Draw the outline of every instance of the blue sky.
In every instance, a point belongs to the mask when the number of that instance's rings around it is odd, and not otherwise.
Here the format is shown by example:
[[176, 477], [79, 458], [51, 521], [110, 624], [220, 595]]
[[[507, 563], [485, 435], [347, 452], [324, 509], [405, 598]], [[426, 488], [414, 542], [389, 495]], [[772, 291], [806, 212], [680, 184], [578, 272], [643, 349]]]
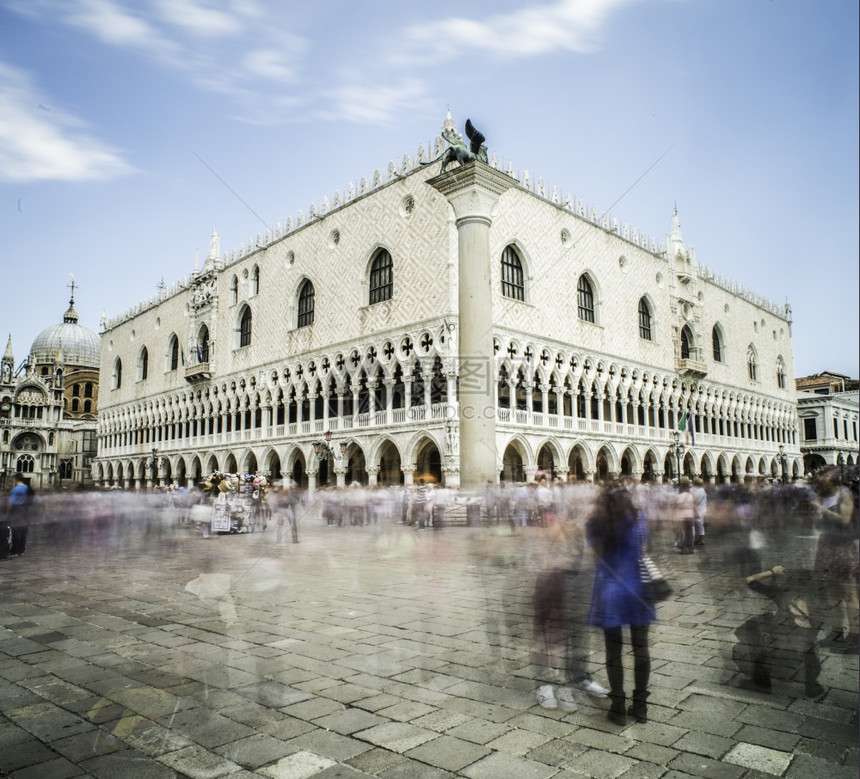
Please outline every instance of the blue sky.
[[22, 361], [36, 333], [59, 320], [67, 304], [69, 273], [77, 279], [76, 306], [83, 324], [97, 331], [103, 310], [110, 318], [189, 273], [216, 227], [224, 252], [356, 181], [434, 139], [448, 108], [460, 126], [470, 116], [499, 157], [662, 241], [677, 203], [684, 238], [701, 263], [777, 303], [792, 303], [795, 368], [798, 376], [829, 369], [858, 377], [858, 4], [849, 0], [505, 0], [421, 4], [390, 0], [295, 2], [269, 0], [0, 0], [0, 240], [6, 283], [0, 326], [12, 334], [16, 360]]

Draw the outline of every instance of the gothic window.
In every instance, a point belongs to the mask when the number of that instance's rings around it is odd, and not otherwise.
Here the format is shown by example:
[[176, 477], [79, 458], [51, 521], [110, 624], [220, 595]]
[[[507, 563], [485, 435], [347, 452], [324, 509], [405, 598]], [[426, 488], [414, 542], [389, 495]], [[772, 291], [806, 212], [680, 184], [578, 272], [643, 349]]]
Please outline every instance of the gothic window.
[[140, 351], [139, 362], [138, 378], [142, 381], [147, 379], [148, 375], [148, 349], [145, 347]]
[[393, 264], [391, 254], [386, 250], [381, 248], [376, 255], [371, 266], [369, 282], [369, 303], [373, 304], [391, 299], [393, 294]]
[[781, 356], [777, 360], [776, 374], [777, 372], [777, 384], [780, 389], [785, 389], [786, 384], [785, 375], [785, 369], [784, 362]]
[[259, 266], [254, 266], [252, 273], [252, 295], [256, 295], [259, 294], [260, 286], [260, 271]]
[[642, 297], [639, 302], [638, 310], [639, 318], [639, 328], [640, 338], [651, 341], [652, 339], [652, 318], [650, 308], [645, 297]]
[[297, 326], [299, 328], [312, 325], [314, 321], [314, 286], [310, 280], [305, 280], [300, 289], [298, 297], [298, 309]]
[[591, 283], [584, 273], [579, 279], [577, 284], [578, 302], [578, 315], [581, 320], [593, 323], [595, 322], [595, 316], [594, 295]]
[[241, 348], [251, 345], [252, 325], [252, 313], [249, 306], [245, 306], [240, 317], [239, 330], [239, 347]]
[[207, 326], [203, 325], [199, 330], [197, 342], [197, 359], [198, 363], [208, 363], [210, 356], [209, 332]]
[[233, 305], [237, 304], [238, 300], [238, 288], [239, 284], [238, 277], [234, 275], [231, 282], [231, 304]]
[[16, 462], [16, 472], [21, 473], [34, 473], [35, 461], [31, 455], [21, 455]]
[[690, 359], [691, 355], [691, 344], [692, 338], [688, 327], [685, 326], [681, 332], [681, 339], [680, 343], [681, 357], [683, 359]]
[[169, 351], [169, 370], [173, 371], [178, 369], [180, 361], [180, 350], [178, 338], [174, 335], [172, 335], [170, 340]]
[[502, 292], [503, 296], [513, 299], [523, 301], [525, 300], [524, 287], [524, 277], [522, 263], [516, 249], [512, 246], [507, 246], [503, 252], [501, 260], [501, 278]]
[[122, 363], [120, 358], [117, 358], [114, 364], [113, 377], [113, 386], [115, 389], [121, 387], [122, 381]]
[[755, 352], [751, 344], [747, 352], [748, 375], [751, 381], [757, 381], [757, 361]]
[[712, 331], [712, 340], [713, 358], [715, 362], [723, 362], [723, 349], [721, 336], [718, 328], [715, 324]]

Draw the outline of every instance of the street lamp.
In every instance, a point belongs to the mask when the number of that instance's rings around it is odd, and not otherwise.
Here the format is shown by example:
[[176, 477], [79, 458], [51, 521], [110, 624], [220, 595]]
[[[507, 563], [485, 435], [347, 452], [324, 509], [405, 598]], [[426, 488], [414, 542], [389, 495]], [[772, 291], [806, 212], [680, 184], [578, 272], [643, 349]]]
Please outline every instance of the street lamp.
[[682, 459], [685, 452], [685, 448], [684, 444], [680, 442], [680, 432], [676, 429], [673, 433], [674, 442], [671, 446], [676, 458], [678, 479], [680, 480], [681, 477]]
[[325, 440], [314, 442], [313, 445], [314, 451], [320, 463], [327, 462], [325, 487], [329, 486], [332, 467], [335, 460], [340, 460], [345, 454], [348, 446], [346, 442], [340, 442], [340, 455], [335, 452], [331, 445], [332, 434], [330, 430], [325, 433]]
[[787, 457], [784, 452], [784, 447], [780, 444], [778, 448], [778, 453], [776, 458], [780, 464], [781, 470], [781, 480], [784, 485], [787, 480]]

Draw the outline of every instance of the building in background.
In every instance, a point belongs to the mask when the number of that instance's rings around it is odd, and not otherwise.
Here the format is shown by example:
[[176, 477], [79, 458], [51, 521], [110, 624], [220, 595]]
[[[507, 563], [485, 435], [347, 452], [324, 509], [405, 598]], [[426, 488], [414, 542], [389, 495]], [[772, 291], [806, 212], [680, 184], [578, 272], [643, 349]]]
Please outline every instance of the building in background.
[[[486, 287], [461, 293], [457, 283], [464, 224], [439, 186], [442, 136], [430, 145], [358, 182], [224, 254], [214, 230], [205, 263], [184, 279], [104, 323], [95, 482], [132, 488], [171, 483], [191, 484], [213, 471], [263, 473], [273, 480], [287, 475], [299, 484], [410, 483], [419, 475], [456, 486], [460, 483], [460, 422], [466, 412], [492, 418], [497, 475], [504, 480], [526, 480], [542, 474], [600, 481], [621, 474], [650, 481], [677, 477], [679, 470], [715, 483], [759, 476], [801, 476], [791, 339], [791, 313], [701, 266], [682, 238], [677, 211], [663, 242], [544, 185], [544, 180], [491, 157], [485, 177], [507, 182], [482, 221], [491, 259]], [[462, 300], [491, 293], [493, 354], [459, 354]], [[462, 391], [485, 388], [491, 400], [482, 408], [459, 408]], [[449, 116], [442, 131], [449, 139], [454, 128]]]
[[96, 454], [96, 435], [98, 412], [100, 338], [96, 333], [80, 325], [74, 306], [74, 282], [70, 303], [61, 323], [49, 327], [40, 333], [34, 341], [26, 358], [16, 369], [11, 334], [8, 339], [0, 372], [0, 476], [4, 487], [10, 486], [14, 474], [22, 472], [34, 488], [65, 488], [92, 484], [92, 462]]
[[809, 474], [826, 465], [856, 466], [858, 462], [858, 407], [860, 401], [860, 381], [838, 373], [825, 371], [819, 374], [803, 377], [796, 379], [800, 442], [805, 474]]

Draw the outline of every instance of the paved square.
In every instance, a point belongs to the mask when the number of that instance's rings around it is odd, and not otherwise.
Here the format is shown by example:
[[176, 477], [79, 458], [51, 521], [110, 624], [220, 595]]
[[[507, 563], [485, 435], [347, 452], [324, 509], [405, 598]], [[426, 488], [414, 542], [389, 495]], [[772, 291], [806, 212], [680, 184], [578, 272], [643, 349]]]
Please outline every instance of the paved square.
[[[703, 554], [662, 560], [677, 596], [663, 605], [652, 633], [652, 683], [648, 723], [617, 727], [606, 720], [607, 701], [576, 693], [579, 709], [571, 713], [536, 706], [530, 616], [535, 554], [545, 541], [538, 527], [493, 539], [508, 551], [488, 561], [481, 531], [458, 526], [420, 533], [401, 526], [327, 528], [318, 520], [302, 529], [301, 544], [274, 544], [274, 533], [204, 538], [170, 524], [110, 522], [52, 538], [34, 527], [25, 557], [0, 561], [3, 590], [0, 617], [0, 776], [150, 776], [294, 778], [320, 776], [613, 777], [811, 775], [809, 771], [838, 777], [857, 774], [857, 655], [822, 645], [824, 697], [805, 699], [801, 683], [787, 678], [768, 694], [739, 689], [731, 658], [734, 628], [764, 604], [714, 573]], [[605, 685], [600, 636], [591, 635], [590, 671]]]

